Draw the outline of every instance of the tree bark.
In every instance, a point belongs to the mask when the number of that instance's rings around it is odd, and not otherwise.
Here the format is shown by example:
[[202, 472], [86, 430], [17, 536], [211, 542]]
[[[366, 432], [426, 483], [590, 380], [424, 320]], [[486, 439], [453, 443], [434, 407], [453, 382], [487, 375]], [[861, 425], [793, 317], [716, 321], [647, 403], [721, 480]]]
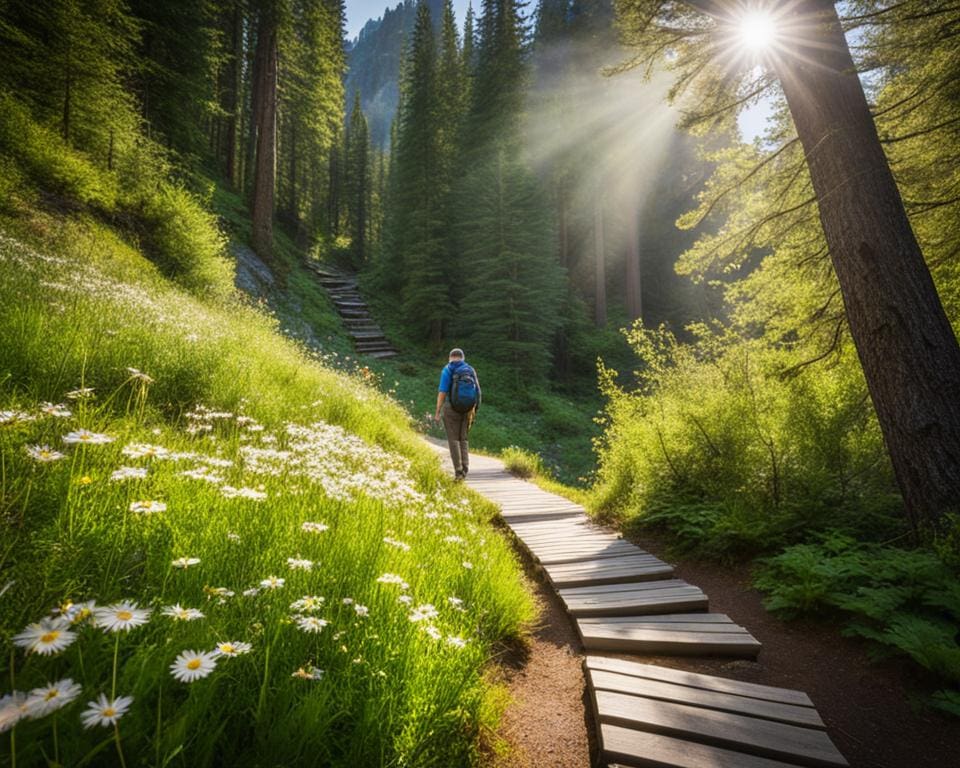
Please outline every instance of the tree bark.
[[257, 110], [255, 114], [256, 130], [256, 156], [254, 172], [252, 204], [252, 247], [261, 257], [269, 258], [272, 250], [272, 228], [274, 204], [276, 166], [277, 94], [277, 22], [271, 13], [265, 13], [261, 18], [257, 39], [255, 92]]
[[602, 198], [598, 191], [594, 198], [594, 238], [595, 260], [595, 323], [597, 328], [605, 328], [607, 321], [607, 309], [605, 263], [603, 203]]
[[230, 18], [231, 38], [231, 54], [227, 66], [227, 88], [224, 109], [226, 113], [226, 145], [224, 151], [224, 164], [225, 174], [232, 187], [236, 189], [238, 184], [237, 153], [239, 96], [241, 88], [240, 78], [241, 68], [240, 63], [243, 55], [242, 34], [242, 19], [238, 1], [233, 6]]
[[803, 0], [787, 20], [791, 26], [785, 52], [776, 55], [775, 65], [805, 154], [818, 201], [820, 218], [844, 301], [847, 319], [910, 519], [917, 526], [935, 529], [946, 514], [960, 507], [960, 350], [907, 217], [898, 189], [885, 155], [833, 3], [829, 0]]

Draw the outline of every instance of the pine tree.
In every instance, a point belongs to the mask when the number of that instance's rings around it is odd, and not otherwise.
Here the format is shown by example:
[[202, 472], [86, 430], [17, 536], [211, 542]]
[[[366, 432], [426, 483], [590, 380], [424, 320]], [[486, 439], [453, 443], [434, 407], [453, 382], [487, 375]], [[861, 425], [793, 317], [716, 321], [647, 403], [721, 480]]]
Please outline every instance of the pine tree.
[[519, 384], [521, 374], [544, 372], [549, 364], [552, 337], [557, 327], [564, 275], [552, 252], [553, 233], [541, 188], [525, 164], [521, 144], [520, 121], [523, 92], [527, 79], [523, 45], [525, 33], [515, 0], [485, 0], [477, 65], [463, 151], [468, 159], [468, 172], [458, 193], [461, 239], [465, 245], [464, 263], [470, 265], [463, 278], [467, 288], [458, 315], [466, 319], [462, 330], [483, 356], [511, 367]]
[[410, 44], [409, 59], [406, 65], [396, 147], [396, 181], [390, 199], [395, 208], [393, 221], [396, 229], [392, 245], [399, 250], [398, 257], [403, 268], [402, 297], [403, 311], [413, 335], [439, 346], [451, 310], [448, 287], [445, 281], [443, 195], [437, 184], [437, 175], [440, 171], [440, 134], [438, 123], [437, 55], [435, 38], [428, 5], [421, 0]]
[[276, 172], [277, 116], [278, 39], [280, 23], [279, 10], [273, 1], [261, 7], [258, 24], [254, 71], [254, 101], [253, 122], [256, 127], [256, 145], [251, 213], [252, 219], [251, 245], [262, 258], [269, 258], [272, 252], [273, 238], [273, 222]]
[[370, 209], [371, 179], [369, 136], [367, 122], [361, 107], [360, 91], [356, 91], [346, 135], [346, 173], [345, 186], [347, 226], [351, 241], [351, 256], [356, 267], [365, 263], [368, 251], [368, 230]]

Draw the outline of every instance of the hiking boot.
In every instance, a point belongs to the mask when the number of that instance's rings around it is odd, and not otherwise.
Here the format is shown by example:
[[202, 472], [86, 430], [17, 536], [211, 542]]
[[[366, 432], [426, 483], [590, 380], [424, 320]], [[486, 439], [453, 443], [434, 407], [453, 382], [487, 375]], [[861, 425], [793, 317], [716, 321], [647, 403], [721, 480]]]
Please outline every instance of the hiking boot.
[[465, 479], [466, 473], [462, 471], [457, 471], [455, 474], [454, 481], [457, 482], [461, 482]]

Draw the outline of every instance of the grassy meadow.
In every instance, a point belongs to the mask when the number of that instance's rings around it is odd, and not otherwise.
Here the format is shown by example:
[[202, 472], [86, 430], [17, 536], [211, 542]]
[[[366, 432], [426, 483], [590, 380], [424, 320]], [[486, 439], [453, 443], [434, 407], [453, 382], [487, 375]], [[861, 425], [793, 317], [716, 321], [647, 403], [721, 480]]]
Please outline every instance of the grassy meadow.
[[430, 450], [421, 444], [402, 409], [371, 386], [363, 373], [341, 373], [278, 333], [276, 319], [234, 296], [211, 298], [175, 285], [102, 220], [78, 213], [64, 216], [25, 207], [0, 219], [0, 631], [0, 762], [11, 765], [216, 765], [455, 766], [475, 763], [502, 707], [502, 694], [485, 680], [485, 670], [499, 645], [519, 636], [534, 612], [509, 545], [487, 525], [490, 512], [449, 485]]

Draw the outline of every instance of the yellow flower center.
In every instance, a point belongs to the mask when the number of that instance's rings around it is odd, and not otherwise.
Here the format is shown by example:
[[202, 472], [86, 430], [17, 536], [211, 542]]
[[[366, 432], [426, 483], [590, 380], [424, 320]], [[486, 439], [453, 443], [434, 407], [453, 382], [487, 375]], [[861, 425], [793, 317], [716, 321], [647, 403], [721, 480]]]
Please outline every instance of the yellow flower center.
[[92, 480], [93, 479], [89, 476], [84, 475], [80, 478], [78, 482], [83, 485], [91, 484]]
[[190, 670], [196, 670], [200, 668], [201, 664], [201, 660], [198, 658], [194, 658], [187, 662], [186, 667]]
[[42, 635], [39, 642], [46, 644], [52, 643], [58, 638], [60, 634], [60, 630], [54, 630], [49, 632]]
[[102, 710], [102, 716], [106, 718], [113, 718], [116, 714], [116, 710], [113, 706], [108, 706]]
[[116, 616], [118, 620], [123, 621], [128, 621], [133, 618], [133, 614], [130, 611], [122, 610], [117, 612]]
[[81, 441], [86, 441], [90, 439], [91, 439], [90, 435], [84, 434], [80, 435], [80, 437]]
[[59, 689], [54, 689], [47, 692], [45, 696], [45, 702], [55, 698], [59, 696]]
[[235, 647], [231, 644], [222, 644], [220, 647], [221, 652], [228, 654], [235, 652]]
[[46, 450], [41, 450], [40, 453], [40, 457], [43, 458], [48, 458], [51, 456], [51, 452]]

